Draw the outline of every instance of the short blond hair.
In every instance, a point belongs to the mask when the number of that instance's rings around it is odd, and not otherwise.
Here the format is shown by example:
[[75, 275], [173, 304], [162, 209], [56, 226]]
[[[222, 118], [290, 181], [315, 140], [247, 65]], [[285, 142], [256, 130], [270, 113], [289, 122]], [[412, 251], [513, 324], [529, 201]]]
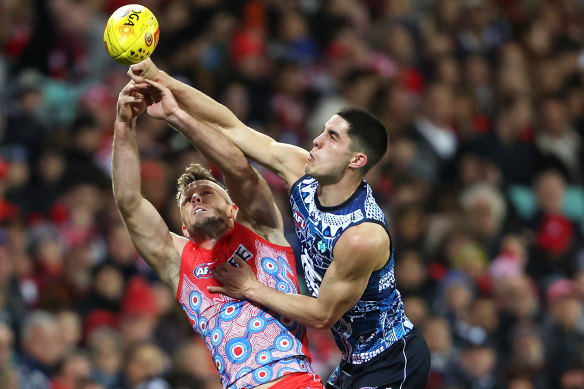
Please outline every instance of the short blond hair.
[[184, 173], [178, 178], [177, 183], [177, 188], [176, 199], [180, 207], [182, 193], [188, 185], [195, 181], [200, 180], [207, 180], [215, 183], [227, 191], [225, 187], [215, 178], [210, 170], [200, 164], [196, 163], [192, 163], [186, 168]]

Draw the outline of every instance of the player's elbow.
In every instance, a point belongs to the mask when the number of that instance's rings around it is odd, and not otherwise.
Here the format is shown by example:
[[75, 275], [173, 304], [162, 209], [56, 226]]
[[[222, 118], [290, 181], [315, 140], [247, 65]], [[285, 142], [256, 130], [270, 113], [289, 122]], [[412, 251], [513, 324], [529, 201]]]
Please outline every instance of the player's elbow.
[[321, 311], [319, 315], [316, 317], [312, 326], [313, 327], [317, 329], [322, 329], [326, 330], [331, 328], [338, 320], [338, 318], [331, 312]]
[[311, 327], [314, 327], [316, 329], [323, 330], [327, 330], [331, 328], [335, 322], [333, 321], [316, 321], [314, 325]]

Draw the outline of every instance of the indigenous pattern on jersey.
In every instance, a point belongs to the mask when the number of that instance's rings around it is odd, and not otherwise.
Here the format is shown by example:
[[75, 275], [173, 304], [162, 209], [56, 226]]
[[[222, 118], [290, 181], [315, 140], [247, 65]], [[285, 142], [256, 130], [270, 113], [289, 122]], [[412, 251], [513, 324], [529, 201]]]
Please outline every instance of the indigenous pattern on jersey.
[[[346, 229], [364, 222], [370, 222], [382, 225], [389, 234], [388, 228], [383, 212], [373, 197], [371, 189], [365, 180], [350, 198], [338, 206], [332, 207], [325, 207], [319, 204], [316, 194], [318, 182], [309, 176], [304, 176], [293, 185], [290, 198], [297, 236], [301, 247], [301, 260], [308, 289], [314, 297], [318, 297], [320, 285], [327, 269], [334, 259], [333, 252], [336, 242]], [[395, 285], [393, 246], [390, 257], [383, 268], [372, 273], [365, 290], [359, 301], [331, 328], [333, 335], [345, 361], [355, 364], [360, 364], [371, 360], [409, 332], [414, 327], [405, 314], [401, 296]]]
[[293, 372], [313, 374], [304, 326], [247, 301], [236, 300], [222, 294], [207, 292], [207, 286], [220, 286], [210, 272], [216, 266], [227, 261], [235, 265], [234, 257], [238, 256], [251, 266], [260, 282], [283, 292], [297, 293], [298, 289], [293, 252], [291, 248], [272, 244], [245, 227], [236, 223], [234, 229], [211, 249], [202, 248], [191, 241], [185, 246], [181, 258], [181, 273], [177, 297], [193, 328], [205, 341], [219, 374], [223, 388], [238, 389], [254, 387]]

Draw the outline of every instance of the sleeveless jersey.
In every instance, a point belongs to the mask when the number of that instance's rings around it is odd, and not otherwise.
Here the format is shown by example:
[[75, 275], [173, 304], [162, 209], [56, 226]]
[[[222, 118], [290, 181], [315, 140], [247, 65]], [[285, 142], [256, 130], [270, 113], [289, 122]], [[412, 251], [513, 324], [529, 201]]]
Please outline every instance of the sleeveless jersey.
[[260, 282], [283, 292], [298, 293], [298, 289], [293, 252], [291, 248], [272, 244], [237, 222], [232, 230], [211, 249], [205, 249], [191, 241], [184, 247], [181, 259], [181, 271], [177, 294], [177, 298], [194, 329], [203, 339], [210, 352], [224, 388], [234, 389], [251, 388], [293, 372], [313, 374], [304, 326], [246, 300], [237, 300], [221, 294], [207, 292], [207, 286], [220, 286], [211, 274], [211, 270], [216, 266], [227, 261], [235, 265], [233, 257], [238, 256], [251, 266]]
[[[306, 174], [293, 185], [290, 198], [297, 236], [299, 240], [301, 252], [300, 256], [308, 289], [314, 297], [318, 297], [320, 285], [327, 269], [334, 259], [333, 252], [336, 242], [346, 229], [364, 222], [381, 224], [389, 235], [388, 226], [382, 210], [374, 199], [371, 189], [365, 180], [347, 201], [335, 207], [325, 207], [319, 204], [316, 194], [318, 182]], [[395, 285], [393, 246], [389, 257], [384, 267], [372, 273], [365, 290], [359, 301], [330, 328], [345, 361], [355, 364], [366, 363], [381, 353], [411, 330], [413, 325], [405, 314], [401, 296]]]

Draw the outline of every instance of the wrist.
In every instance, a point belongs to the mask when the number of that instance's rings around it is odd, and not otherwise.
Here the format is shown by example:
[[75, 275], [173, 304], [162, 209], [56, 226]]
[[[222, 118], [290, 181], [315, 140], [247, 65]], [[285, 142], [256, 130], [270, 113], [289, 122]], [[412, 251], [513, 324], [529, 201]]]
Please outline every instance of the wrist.
[[170, 88], [173, 80], [174, 79], [167, 74], [169, 73], [167, 73], [162, 70], [158, 69], [152, 78], [155, 82], [159, 83], [164, 86]]
[[131, 129], [133, 126], [134, 120], [132, 119], [125, 119], [117, 117], [114, 123], [114, 127], [116, 128], [127, 129]]
[[256, 302], [261, 303], [262, 289], [263, 286], [259, 281], [255, 280], [251, 282], [248, 282], [243, 290], [244, 297], [249, 300]]
[[176, 110], [167, 116], [167, 120], [166, 121], [172, 126], [180, 126], [187, 121], [187, 114], [182, 109], [178, 108]]

